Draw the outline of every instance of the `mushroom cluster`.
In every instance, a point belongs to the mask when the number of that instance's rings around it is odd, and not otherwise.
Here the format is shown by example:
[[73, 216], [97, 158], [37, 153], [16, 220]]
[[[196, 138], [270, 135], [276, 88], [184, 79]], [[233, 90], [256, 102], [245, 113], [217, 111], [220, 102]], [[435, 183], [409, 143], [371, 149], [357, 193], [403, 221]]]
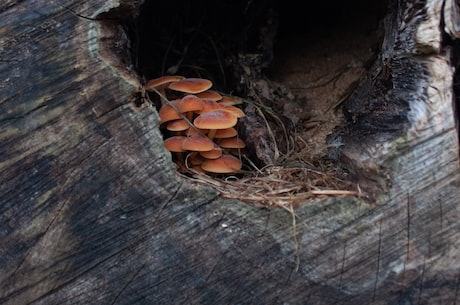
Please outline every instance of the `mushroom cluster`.
[[199, 78], [189, 78], [176, 75], [172, 76], [164, 76], [148, 81], [145, 87], [147, 91], [156, 91], [162, 99], [162, 105], [159, 110], [160, 124], [167, 132], [167, 136], [164, 142], [165, 147], [171, 152], [177, 154], [177, 159], [188, 167], [203, 173], [229, 174], [239, 171], [243, 166], [240, 158], [241, 150], [246, 147], [245, 143], [238, 135], [236, 127], [239, 118], [244, 117], [244, 112], [235, 105], [243, 103], [241, 99], [219, 93], [210, 89], [213, 85], [210, 80]]

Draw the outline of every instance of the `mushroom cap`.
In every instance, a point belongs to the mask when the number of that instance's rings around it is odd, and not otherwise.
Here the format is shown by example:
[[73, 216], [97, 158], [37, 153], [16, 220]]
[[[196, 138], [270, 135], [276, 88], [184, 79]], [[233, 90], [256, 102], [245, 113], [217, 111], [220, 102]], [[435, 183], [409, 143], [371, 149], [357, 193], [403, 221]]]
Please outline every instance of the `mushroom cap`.
[[186, 133], [187, 136], [202, 135], [204, 135], [208, 133], [210, 131], [207, 129], [200, 129], [193, 126], [189, 126], [192, 127], [188, 129]]
[[[163, 104], [159, 111], [160, 120], [160, 124], [173, 120], [181, 119], [183, 117], [175, 110], [179, 108], [180, 99], [175, 100], [169, 101], [169, 103]], [[173, 108], [174, 105], [176, 109]]]
[[222, 95], [216, 91], [212, 90], [209, 90], [205, 91], [198, 93], [197, 94], [198, 97], [203, 99], [215, 101], [218, 101], [222, 99]]
[[219, 101], [219, 104], [227, 106], [242, 104], [243, 102], [242, 98], [231, 96], [224, 95]]
[[178, 110], [183, 113], [188, 112], [194, 112], [201, 111], [203, 108], [203, 100], [200, 98], [192, 94], [190, 94], [183, 97], [178, 104]]
[[176, 75], [165, 75], [167, 76], [162, 76], [148, 81], [145, 86], [145, 88], [146, 90], [150, 90], [154, 88], [158, 88], [161, 86], [184, 79], [185, 78], [184, 76]]
[[217, 129], [215, 134], [214, 137], [215, 139], [224, 138], [229, 138], [234, 137], [238, 135], [237, 131], [234, 127], [230, 127], [230, 128], [221, 129]]
[[166, 126], [166, 129], [170, 131], [183, 131], [187, 130], [190, 126], [188, 122], [186, 120], [182, 119], [176, 119], [178, 120], [173, 120], [168, 122]]
[[203, 113], [208, 112], [220, 109], [222, 109], [222, 104], [221, 106], [218, 102], [211, 100], [204, 99], [202, 103], [203, 103], [203, 107], [200, 111], [196, 112], [200, 114]]
[[220, 108], [227, 111], [228, 111], [232, 113], [238, 118], [244, 117], [245, 115], [245, 114], [240, 108], [233, 106], [226, 106], [224, 105]]
[[232, 127], [237, 124], [237, 117], [230, 112], [223, 110], [217, 110], [213, 111], [207, 112], [201, 114], [197, 117], [195, 119], [193, 123], [197, 128], [204, 129], [223, 129]]
[[167, 138], [164, 142], [164, 147], [165, 145], [166, 149], [172, 152], [185, 152], [185, 151], [182, 147], [182, 145], [186, 138], [185, 136], [174, 136]]
[[230, 148], [228, 149], [235, 148], [245, 148], [246, 146], [245, 142], [240, 138], [235, 136], [236, 137], [224, 138], [219, 140], [218, 144], [223, 148]]
[[207, 159], [201, 164], [201, 168], [207, 172], [218, 173], [234, 173], [242, 168], [242, 161], [237, 158], [229, 154], [223, 154], [220, 158], [214, 159]]
[[212, 87], [213, 83], [209, 80], [200, 78], [185, 78], [183, 79], [178, 81], [172, 82], [169, 84], [168, 88], [173, 90], [182, 92], [187, 93], [196, 94], [207, 90]]
[[222, 156], [222, 151], [221, 147], [215, 144], [213, 149], [209, 151], [201, 151], [200, 154], [203, 157], [207, 159], [216, 159]]
[[186, 138], [182, 144], [182, 149], [190, 151], [209, 151], [213, 149], [215, 144], [212, 140], [205, 136], [199, 135], [196, 135], [187, 137]]

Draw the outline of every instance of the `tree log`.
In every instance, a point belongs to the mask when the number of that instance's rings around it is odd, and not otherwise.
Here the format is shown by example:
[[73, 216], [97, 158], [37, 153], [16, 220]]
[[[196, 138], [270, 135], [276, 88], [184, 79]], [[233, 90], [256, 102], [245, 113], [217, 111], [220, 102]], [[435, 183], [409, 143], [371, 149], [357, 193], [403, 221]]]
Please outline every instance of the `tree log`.
[[340, 146], [333, 154], [341, 164], [352, 172], [368, 198], [349, 196], [308, 201], [295, 209], [296, 218], [284, 209], [260, 209], [243, 201], [223, 199], [212, 186], [197, 185], [179, 175], [169, 153], [164, 149], [156, 108], [145, 103], [140, 106], [134, 100], [142, 91], [141, 81], [129, 62], [128, 39], [121, 23], [140, 10], [141, 2], [92, 0], [81, 3], [70, 1], [9, 0], [0, 4], [0, 182], [0, 304], [13, 304], [367, 304], [455, 304], [459, 302], [460, 254], [459, 198], [460, 194], [459, 148], [454, 106], [454, 49], [443, 36], [458, 37], [458, 8], [453, 1], [392, 1], [387, 19], [384, 45], [368, 79], [361, 84], [344, 107], [350, 122], [331, 139]]

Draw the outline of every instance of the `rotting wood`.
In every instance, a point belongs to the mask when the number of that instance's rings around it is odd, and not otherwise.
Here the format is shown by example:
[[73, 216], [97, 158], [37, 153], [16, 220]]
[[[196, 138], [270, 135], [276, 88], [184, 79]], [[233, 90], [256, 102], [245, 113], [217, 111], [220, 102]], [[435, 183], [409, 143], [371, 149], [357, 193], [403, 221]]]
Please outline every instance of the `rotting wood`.
[[[402, 94], [411, 107], [405, 131], [394, 136], [379, 132], [353, 139], [353, 133], [346, 134], [342, 161], [372, 178], [381, 177], [380, 171], [386, 171], [390, 177], [381, 184], [386, 191], [376, 206], [352, 197], [334, 198], [303, 205], [295, 210], [298, 253], [293, 242], [291, 215], [282, 209], [257, 209], [243, 202], [222, 200], [212, 188], [196, 187], [177, 176], [169, 155], [162, 146], [162, 137], [158, 130], [158, 115], [152, 107], [136, 108], [128, 102], [140, 84], [134, 73], [118, 61], [110, 49], [122, 34], [113, 20], [97, 20], [102, 16], [107, 19], [119, 6], [136, 8], [136, 1], [89, 1], [79, 4], [68, 1], [43, 1], [27, 0], [0, 3], [0, 108], [0, 182], [0, 304], [236, 304], [275, 304], [279, 303], [346, 304], [455, 304], [458, 298], [459, 258], [459, 196], [458, 139], [453, 120], [452, 72], [449, 53], [434, 40], [420, 41], [401, 53], [395, 52], [391, 68], [396, 94]], [[425, 19], [434, 24], [441, 24], [440, 1], [401, 1], [400, 15], [408, 26], [397, 36], [410, 47], [416, 31]], [[426, 27], [435, 33], [416, 37], [437, 37], [439, 28]], [[412, 53], [423, 45], [423, 56]], [[295, 272], [297, 254], [300, 268]], [[413, 16], [427, 16], [415, 20]]]

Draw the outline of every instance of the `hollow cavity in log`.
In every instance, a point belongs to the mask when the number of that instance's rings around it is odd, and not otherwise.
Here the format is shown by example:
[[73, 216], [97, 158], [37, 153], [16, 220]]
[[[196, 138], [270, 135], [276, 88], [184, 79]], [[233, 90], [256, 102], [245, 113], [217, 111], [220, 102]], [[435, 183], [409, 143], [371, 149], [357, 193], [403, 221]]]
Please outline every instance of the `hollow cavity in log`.
[[[316, 188], [321, 188], [359, 192], [347, 175], [347, 171], [330, 158], [331, 146], [341, 145], [336, 143], [328, 143], [327, 138], [337, 126], [346, 124], [341, 109], [343, 104], [366, 77], [379, 53], [384, 34], [383, 21], [388, 4], [385, 0], [371, 5], [361, 1], [354, 1], [345, 4], [339, 1], [316, 4], [308, 11], [300, 10], [297, 3], [289, 3], [254, 1], [236, 4], [229, 1], [221, 1], [192, 5], [179, 1], [171, 1], [159, 4], [147, 2], [142, 6], [139, 14], [129, 28], [135, 67], [145, 81], [164, 75], [179, 75], [209, 79], [213, 82], [213, 89], [243, 97], [245, 101], [243, 106], [246, 116], [240, 120], [239, 133], [248, 146], [242, 173], [235, 175], [237, 179], [255, 178], [275, 176], [277, 180], [292, 184], [299, 181], [303, 184], [295, 187], [277, 186], [277, 190], [288, 189], [285, 195], [296, 193], [307, 193]], [[158, 109], [161, 104], [156, 96], [149, 95]], [[214, 14], [225, 10], [226, 14]]]

